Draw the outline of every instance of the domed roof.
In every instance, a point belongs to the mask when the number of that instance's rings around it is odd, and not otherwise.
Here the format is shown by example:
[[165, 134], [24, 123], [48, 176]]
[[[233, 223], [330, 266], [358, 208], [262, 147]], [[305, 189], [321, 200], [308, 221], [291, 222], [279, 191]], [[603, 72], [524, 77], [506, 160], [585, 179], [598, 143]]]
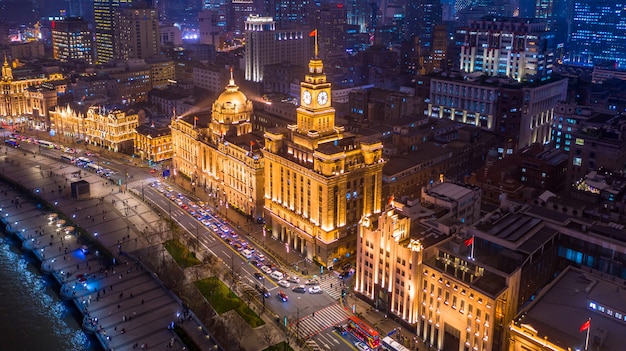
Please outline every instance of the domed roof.
[[219, 96], [215, 102], [215, 105], [222, 107], [230, 105], [231, 108], [244, 108], [248, 101], [247, 97], [240, 90], [239, 92], [239, 87], [235, 83], [233, 77], [232, 68], [231, 70], [231, 77], [228, 86], [226, 86], [226, 90]]

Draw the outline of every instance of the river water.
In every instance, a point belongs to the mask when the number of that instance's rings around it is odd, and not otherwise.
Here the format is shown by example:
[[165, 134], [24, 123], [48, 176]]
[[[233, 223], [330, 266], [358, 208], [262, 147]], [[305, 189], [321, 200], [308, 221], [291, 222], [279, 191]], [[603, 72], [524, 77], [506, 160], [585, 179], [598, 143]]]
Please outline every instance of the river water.
[[58, 293], [59, 285], [51, 276], [43, 275], [39, 269], [39, 261], [31, 255], [26, 254], [19, 249], [21, 242], [0, 232], [0, 349], [12, 351], [29, 351], [33, 350], [52, 351], [90, 351], [101, 350], [100, 346], [94, 338], [81, 331], [80, 321], [82, 317], [72, 302], [61, 299]]

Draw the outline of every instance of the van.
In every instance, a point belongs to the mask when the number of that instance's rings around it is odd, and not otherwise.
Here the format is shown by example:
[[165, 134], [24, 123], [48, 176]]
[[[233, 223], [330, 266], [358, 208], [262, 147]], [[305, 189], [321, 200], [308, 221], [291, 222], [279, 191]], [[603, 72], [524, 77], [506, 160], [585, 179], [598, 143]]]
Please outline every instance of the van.
[[242, 255], [247, 259], [250, 259], [252, 256], [252, 252], [249, 250], [247, 249], [245, 249], [241, 251]]
[[273, 279], [278, 280], [282, 280], [284, 278], [284, 274], [282, 272], [278, 271], [275, 271], [270, 274], [270, 275]]

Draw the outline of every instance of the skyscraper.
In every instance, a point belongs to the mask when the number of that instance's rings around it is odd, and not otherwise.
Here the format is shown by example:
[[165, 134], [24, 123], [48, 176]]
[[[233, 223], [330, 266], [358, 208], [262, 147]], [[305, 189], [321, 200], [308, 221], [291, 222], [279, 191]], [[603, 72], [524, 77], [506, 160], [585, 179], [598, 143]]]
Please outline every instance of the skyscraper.
[[125, 9], [116, 9], [114, 17], [114, 59], [126, 60], [134, 58], [143, 59], [160, 54], [160, 43], [158, 19], [158, 15], [156, 10], [151, 8], [127, 8]]
[[272, 18], [268, 17], [250, 16], [245, 23], [245, 31], [246, 47], [244, 59], [245, 59], [245, 79], [249, 81], [258, 82], [263, 81], [263, 67], [266, 65], [287, 62], [295, 65], [299, 62], [303, 62], [310, 57], [310, 44], [312, 40], [306, 33], [301, 30], [276, 30], [276, 23]]
[[617, 67], [626, 68], [626, 8], [623, 2], [616, 0], [594, 1], [587, 1], [575, 0], [573, 4], [573, 13], [571, 33], [567, 61], [591, 64], [602, 61], [614, 62]]
[[63, 20], [51, 22], [51, 32], [54, 58], [62, 62], [66, 62], [74, 60], [82, 60], [90, 65], [93, 61], [93, 56], [92, 33], [87, 22], [81, 18], [77, 17], [71, 17]]
[[94, 12], [96, 47], [96, 63], [103, 64], [111, 61], [114, 57], [114, 28], [113, 21], [115, 12], [114, 9], [128, 7], [132, 4], [133, 0], [94, 0], [93, 4]]

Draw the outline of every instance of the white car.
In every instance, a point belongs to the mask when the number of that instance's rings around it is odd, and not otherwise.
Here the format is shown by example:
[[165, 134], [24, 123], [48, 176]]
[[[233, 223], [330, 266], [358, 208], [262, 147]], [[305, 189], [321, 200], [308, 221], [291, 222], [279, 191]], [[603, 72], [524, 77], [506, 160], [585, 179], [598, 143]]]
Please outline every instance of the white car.
[[285, 280], [279, 280], [277, 283], [278, 285], [282, 287], [287, 288], [290, 286], [290, 283]]
[[320, 286], [317, 285], [309, 288], [309, 293], [312, 294], [321, 294], [322, 292], [322, 290]]
[[290, 276], [287, 280], [290, 282], [298, 284], [300, 282], [300, 278], [296, 276]]
[[358, 343], [355, 343], [356, 348], [361, 351], [371, 351], [371, 350], [365, 343], [361, 342], [356, 342]]
[[267, 274], [271, 274], [272, 272], [271, 268], [267, 266], [262, 266], [260, 269], [265, 273]]

